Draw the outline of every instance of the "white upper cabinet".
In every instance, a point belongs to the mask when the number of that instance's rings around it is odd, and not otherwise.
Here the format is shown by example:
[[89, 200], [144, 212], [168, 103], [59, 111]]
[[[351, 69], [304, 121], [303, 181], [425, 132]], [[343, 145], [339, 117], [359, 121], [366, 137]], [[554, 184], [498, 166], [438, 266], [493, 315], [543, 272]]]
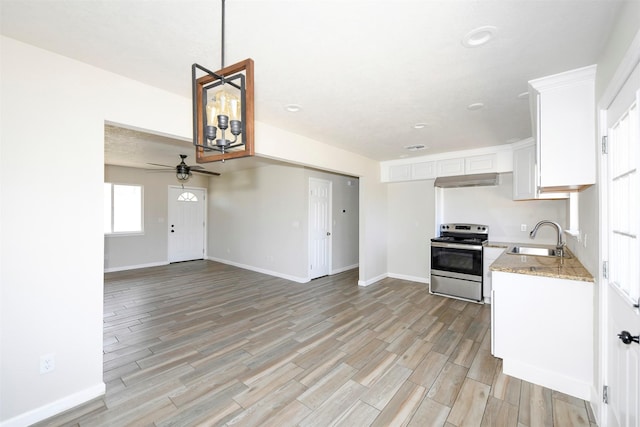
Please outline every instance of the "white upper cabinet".
[[455, 158], [453, 159], [449, 159], [441, 160], [437, 161], [437, 177], [465, 175], [465, 158]]
[[578, 69], [530, 81], [529, 86], [533, 131], [537, 150], [537, 184], [539, 192], [579, 191], [595, 183], [596, 177], [595, 78], [596, 65]]
[[536, 152], [536, 146], [533, 140], [531, 139], [517, 147], [514, 147], [513, 154], [513, 200], [553, 199], [568, 198], [568, 193], [539, 193], [537, 185]]
[[469, 157], [465, 157], [465, 174], [474, 174], [496, 172], [498, 171], [497, 160], [497, 154], [489, 154], [487, 155], [481, 155]]
[[456, 152], [418, 158], [384, 161], [380, 163], [382, 182], [397, 182], [415, 180], [433, 179], [438, 177], [467, 175], [494, 172], [509, 172], [513, 171], [511, 146], [504, 146], [500, 147], [489, 147], [485, 149], [468, 152]]

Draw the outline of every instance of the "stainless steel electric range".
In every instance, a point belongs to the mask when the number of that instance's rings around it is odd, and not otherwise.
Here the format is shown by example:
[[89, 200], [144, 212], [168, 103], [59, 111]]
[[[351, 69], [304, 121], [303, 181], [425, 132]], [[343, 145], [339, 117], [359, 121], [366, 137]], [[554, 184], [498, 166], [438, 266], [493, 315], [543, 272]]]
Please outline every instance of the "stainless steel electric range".
[[431, 293], [460, 299], [479, 303], [483, 303], [483, 246], [487, 245], [489, 230], [488, 225], [472, 224], [442, 224], [440, 228], [440, 236], [435, 238], [431, 239], [431, 273], [429, 289]]

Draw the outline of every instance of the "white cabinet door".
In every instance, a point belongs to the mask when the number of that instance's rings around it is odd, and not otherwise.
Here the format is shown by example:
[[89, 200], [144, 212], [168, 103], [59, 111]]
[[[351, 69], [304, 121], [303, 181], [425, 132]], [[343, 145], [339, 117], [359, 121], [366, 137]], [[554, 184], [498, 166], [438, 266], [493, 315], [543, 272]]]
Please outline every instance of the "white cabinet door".
[[529, 81], [532, 122], [537, 145], [538, 191], [543, 193], [583, 189], [595, 183], [596, 172], [595, 81], [596, 66], [591, 66]]
[[493, 307], [494, 355], [503, 359], [503, 372], [508, 375], [541, 385], [586, 400], [590, 399], [593, 380], [593, 283], [495, 271], [492, 276], [494, 295]]
[[491, 274], [490, 265], [503, 253], [506, 248], [502, 247], [485, 247], [483, 250], [483, 295], [485, 303], [491, 303], [492, 291], [492, 278]]
[[416, 163], [411, 165], [411, 179], [432, 179], [436, 177], [436, 161], [431, 161], [427, 162]]
[[411, 165], [395, 165], [389, 167], [389, 181], [405, 181], [411, 179]]
[[465, 174], [474, 174], [496, 172], [497, 170], [497, 154], [490, 154], [488, 155], [483, 155], [468, 157], [465, 158]]
[[437, 161], [437, 177], [465, 175], [465, 158], [456, 158], [452, 159], [441, 160]]
[[513, 200], [555, 199], [565, 199], [569, 197], [567, 193], [540, 193], [537, 188], [536, 149], [535, 143], [530, 143], [514, 149], [513, 154]]
[[513, 199], [516, 200], [536, 199], [536, 151], [534, 143], [529, 145], [519, 148], [513, 150]]

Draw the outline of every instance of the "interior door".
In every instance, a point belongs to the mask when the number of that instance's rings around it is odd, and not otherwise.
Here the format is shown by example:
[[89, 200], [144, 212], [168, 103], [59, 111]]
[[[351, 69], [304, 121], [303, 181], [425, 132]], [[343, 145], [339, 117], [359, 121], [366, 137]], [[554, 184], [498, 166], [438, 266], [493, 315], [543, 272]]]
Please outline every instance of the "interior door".
[[326, 180], [310, 178], [309, 181], [309, 280], [328, 275], [330, 271], [331, 253], [331, 182]]
[[640, 246], [638, 233], [640, 229], [639, 188], [638, 168], [640, 164], [640, 66], [636, 65], [635, 69], [606, 111], [607, 146], [605, 190], [607, 194], [606, 242], [608, 271], [606, 275], [607, 283], [606, 300], [607, 323], [605, 336], [607, 365], [606, 380], [608, 387], [608, 400], [607, 427], [634, 427], [640, 425], [640, 344], [631, 337], [640, 335], [640, 316], [637, 305], [640, 297]]
[[169, 262], [179, 262], [204, 258], [205, 224], [205, 191], [201, 189], [174, 187], [169, 187], [168, 208], [168, 254]]

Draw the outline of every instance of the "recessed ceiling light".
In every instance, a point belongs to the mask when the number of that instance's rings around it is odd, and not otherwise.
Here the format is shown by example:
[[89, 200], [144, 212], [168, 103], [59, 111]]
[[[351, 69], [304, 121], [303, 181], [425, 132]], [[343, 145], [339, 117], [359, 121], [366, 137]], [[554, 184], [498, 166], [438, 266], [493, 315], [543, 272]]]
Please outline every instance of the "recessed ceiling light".
[[301, 110], [301, 106], [297, 104], [289, 104], [285, 106], [285, 109], [289, 112], [298, 112]]
[[425, 145], [421, 144], [414, 144], [416, 145], [405, 146], [404, 148], [409, 151], [416, 151], [425, 150], [427, 147]]
[[414, 128], [415, 129], [423, 129], [428, 125], [425, 123], [417, 123], [413, 126]]
[[473, 103], [467, 106], [468, 111], [469, 110], [473, 110], [471, 111], [478, 110], [484, 108], [484, 104], [482, 103]]
[[528, 98], [529, 96], [529, 92], [527, 91], [525, 92], [523, 92], [517, 95], [517, 98], [522, 99]]
[[466, 47], [471, 48], [480, 46], [490, 41], [494, 36], [497, 28], [493, 26], [482, 26], [471, 31], [464, 36], [462, 40], [462, 44]]

